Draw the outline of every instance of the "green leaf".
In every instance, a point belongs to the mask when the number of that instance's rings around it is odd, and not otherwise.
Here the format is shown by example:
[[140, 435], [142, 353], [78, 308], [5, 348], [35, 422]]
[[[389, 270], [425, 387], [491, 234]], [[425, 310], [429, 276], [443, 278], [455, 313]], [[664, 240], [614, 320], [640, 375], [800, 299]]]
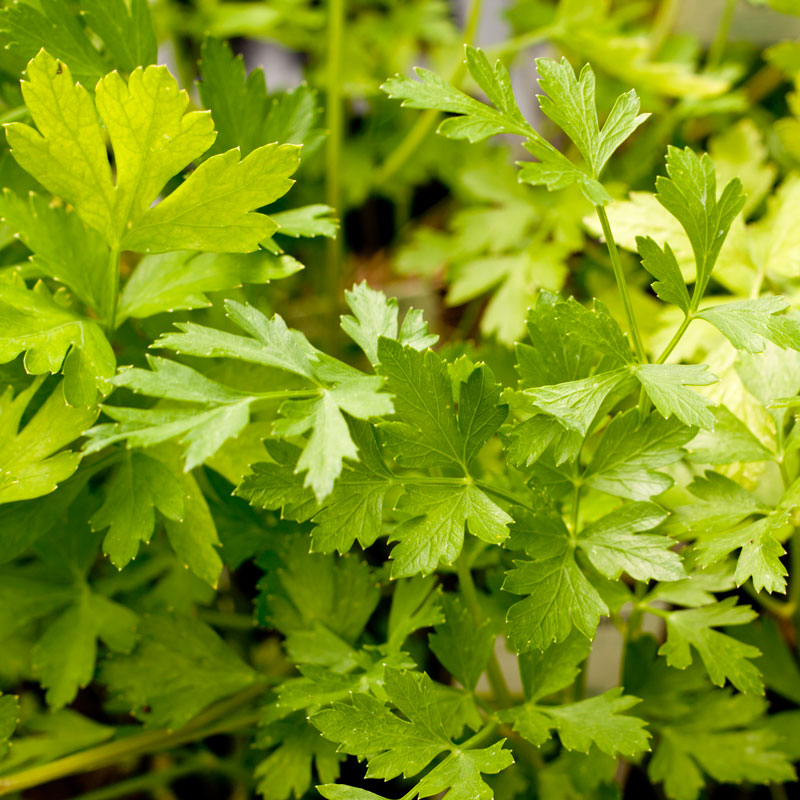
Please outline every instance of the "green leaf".
[[311, 721], [325, 737], [339, 743], [339, 750], [368, 759], [367, 777], [389, 780], [400, 775], [407, 777], [416, 775], [441, 753], [448, 753], [447, 757], [422, 779], [414, 792], [423, 797], [449, 789], [455, 796], [464, 800], [469, 797], [490, 798], [491, 792], [480, 776], [481, 772], [496, 773], [513, 763], [510, 752], [502, 750], [502, 740], [483, 750], [460, 750], [447, 735], [434, 691], [435, 685], [426, 674], [386, 668], [384, 690], [389, 700], [406, 718], [402, 718], [367, 694], [353, 694], [352, 705], [336, 703], [314, 715]]
[[119, 652], [129, 651], [133, 647], [138, 617], [133, 611], [100, 595], [83, 592], [78, 599], [49, 624], [34, 648], [32, 655], [34, 666], [46, 691], [46, 698], [49, 706], [58, 709], [71, 702], [80, 688], [87, 686], [94, 676], [98, 638], [103, 639], [110, 648]]
[[348, 380], [331, 389], [321, 390], [320, 397], [310, 400], [296, 400], [284, 402], [280, 410], [283, 417], [274, 424], [274, 432], [281, 436], [296, 436], [313, 429], [296, 466], [296, 472], [306, 472], [305, 485], [312, 488], [319, 503], [333, 491], [335, 479], [341, 474], [344, 458], [356, 460], [359, 453], [351, 437], [343, 411], [361, 420], [390, 414], [393, 410], [391, 398], [386, 394], [380, 392], [383, 382], [379, 377], [364, 376]]
[[4, 757], [10, 748], [9, 740], [15, 729], [19, 721], [19, 707], [17, 698], [15, 696], [6, 694], [7, 695], [0, 695], [0, 758]]
[[669, 665], [683, 670], [692, 663], [690, 645], [697, 650], [712, 682], [718, 686], [723, 686], [727, 678], [741, 692], [763, 694], [763, 684], [758, 670], [748, 659], [756, 658], [761, 654], [757, 648], [739, 641], [726, 634], [714, 630], [714, 626], [745, 624], [755, 618], [756, 614], [749, 606], [737, 606], [735, 598], [731, 597], [714, 604], [693, 609], [666, 612], [665, 616], [667, 623], [667, 640], [659, 650], [659, 654], [664, 655]]
[[316, 786], [317, 791], [327, 800], [385, 800], [383, 797], [367, 790], [356, 787], [348, 786], [340, 784], [325, 784]]
[[[779, 539], [780, 531], [790, 522], [791, 516], [798, 503], [796, 486], [791, 486], [779, 504], [764, 517], [747, 525], [719, 532], [712, 529], [700, 533], [696, 549], [696, 561], [703, 567], [722, 559], [735, 549], [741, 548], [734, 578], [738, 587], [743, 584], [752, 577], [754, 589], [758, 592], [764, 589], [771, 593], [775, 591], [786, 593], [785, 577], [788, 573], [780, 558], [786, 553]], [[763, 510], [757, 506], [754, 510]]]
[[766, 687], [795, 703], [800, 702], [800, 669], [794, 656], [794, 648], [784, 640], [777, 621], [765, 616], [750, 625], [737, 627], [731, 631], [734, 637], [758, 648], [763, 655], [755, 660], [756, 666], [761, 670]]
[[211, 111], [218, 134], [212, 152], [220, 153], [239, 146], [244, 157], [267, 141], [263, 136], [264, 120], [268, 113], [268, 100], [263, 70], [259, 68], [247, 74], [243, 57], [234, 54], [228, 43], [208, 36], [203, 42], [200, 66], [201, 79], [198, 86], [203, 106]]
[[559, 62], [546, 58], [538, 58], [535, 63], [540, 76], [539, 83], [546, 96], [538, 96], [541, 110], [568, 135], [580, 152], [590, 169], [592, 178], [597, 179], [611, 155], [647, 118], [649, 114], [639, 114], [640, 103], [636, 93], [632, 90], [618, 98], [602, 129], [599, 128], [595, 103], [595, 77], [590, 65], [585, 65], [577, 78], [571, 64], [564, 58]]
[[140, 542], [148, 543], [155, 527], [155, 510], [157, 509], [167, 518], [181, 522], [184, 512], [184, 499], [181, 484], [161, 462], [140, 453], [126, 454], [126, 456], [108, 483], [104, 504], [89, 518], [92, 528], [98, 531], [108, 528], [103, 544], [103, 550], [114, 565], [121, 569], [128, 564], [138, 551]]
[[277, 233], [294, 238], [311, 238], [321, 236], [328, 238], [336, 238], [339, 227], [339, 222], [335, 215], [335, 208], [322, 204], [313, 204], [289, 210], [273, 213], [272, 218], [278, 225]]
[[358, 448], [358, 463], [345, 466], [322, 510], [313, 517], [312, 549], [317, 552], [329, 553], [335, 550], [341, 553], [348, 552], [356, 538], [363, 549], [372, 545], [382, 533], [385, 495], [397, 481], [385, 465], [383, 454], [373, 428], [365, 422], [351, 420], [349, 425], [353, 440]]
[[774, 454], [764, 446], [745, 423], [725, 406], [721, 405], [714, 409], [715, 424], [713, 431], [699, 431], [687, 446], [688, 458], [695, 463], [706, 464], [715, 464], [747, 463], [774, 459]]
[[435, 627], [435, 632], [428, 637], [430, 649], [448, 671], [469, 691], [473, 691], [491, 656], [495, 637], [487, 620], [480, 625], [476, 625], [475, 619], [457, 595], [446, 593], [441, 596], [446, 620]]
[[608, 607], [596, 589], [586, 577], [575, 559], [575, 550], [561, 518], [554, 513], [534, 515], [527, 512], [517, 511], [511, 535], [523, 539], [526, 552], [535, 560], [515, 562], [515, 569], [507, 572], [503, 589], [514, 594], [530, 596], [510, 607], [507, 618], [509, 646], [516, 652], [525, 652], [533, 649], [544, 650], [554, 642], [563, 642], [575, 627], [585, 638], [592, 639], [601, 615], [608, 614]]
[[462, 385], [457, 412], [446, 364], [441, 357], [429, 350], [422, 353], [411, 347], [382, 336], [378, 343], [379, 373], [386, 377], [386, 386], [395, 397], [395, 410], [401, 421], [382, 423], [381, 430], [385, 433], [387, 444], [399, 465], [410, 467], [457, 466], [466, 473], [475, 457], [501, 424], [507, 413], [506, 406], [499, 404], [499, 388], [490, 370], [484, 365], [477, 366]]
[[756, 513], [767, 514], [771, 509], [730, 478], [709, 470], [702, 476], [696, 476], [687, 488], [696, 499], [691, 503], [677, 507], [674, 516], [668, 523], [669, 530], [674, 536], [695, 538], [700, 533], [710, 534], [729, 530], [751, 515]]
[[326, 738], [338, 743], [341, 751], [369, 759], [366, 777], [389, 780], [398, 776], [410, 777], [418, 773], [438, 755], [453, 747], [445, 731], [438, 706], [434, 699], [434, 684], [426, 674], [387, 669], [384, 688], [387, 696], [408, 719], [402, 719], [373, 697], [363, 694], [354, 694], [352, 705], [334, 703], [330, 709], [325, 709], [312, 716], [312, 722]]
[[[86, 89], [73, 83], [69, 68], [43, 51], [28, 64], [28, 81], [23, 83], [23, 96], [39, 131], [20, 122], [7, 125], [6, 132], [15, 160], [49, 190], [73, 204], [84, 222], [102, 234], [113, 251], [163, 252], [183, 249], [216, 252], [251, 252], [277, 228], [269, 217], [253, 212], [286, 193], [292, 184], [289, 177], [299, 164], [297, 147], [273, 144], [258, 148], [240, 161], [239, 151], [232, 150], [206, 160], [177, 189], [153, 206], [167, 181], [211, 147], [215, 137], [212, 120], [206, 111], [185, 113], [189, 100], [165, 67], [136, 68], [127, 83], [114, 71], [97, 84], [96, 109]], [[115, 152], [115, 180], [112, 173], [97, 113], [101, 116]], [[47, 110], [54, 94], [68, 113], [55, 117]]]
[[399, 322], [399, 312], [396, 298], [387, 299], [383, 292], [372, 289], [363, 281], [345, 293], [345, 299], [354, 315], [341, 316], [341, 327], [360, 347], [373, 365], [378, 364], [378, 342], [381, 336], [394, 340], [418, 350], [424, 350], [436, 343], [438, 336], [427, 332], [427, 324], [423, 322], [420, 312], [410, 307], [401, 326]]
[[391, 98], [402, 100], [401, 106], [420, 109], [432, 109], [451, 113], [458, 116], [447, 118], [439, 125], [438, 132], [446, 137], [477, 142], [496, 134], [505, 133], [517, 134], [525, 137], [538, 136], [521, 114], [516, 104], [506, 68], [498, 61], [493, 70], [481, 51], [468, 47], [466, 51], [470, 72], [493, 103], [497, 104], [497, 110], [462, 92], [430, 70], [419, 67], [414, 68], [420, 82], [398, 75], [387, 80], [380, 88]]
[[278, 629], [287, 636], [314, 628], [319, 623], [350, 644], [360, 636], [381, 597], [375, 578], [367, 564], [354, 557], [337, 557], [309, 553], [306, 538], [294, 535], [284, 546], [275, 561], [274, 554], [266, 563], [269, 570], [259, 584], [262, 593], [259, 610], [260, 621]]
[[161, 358], [149, 356], [147, 360], [153, 371], [134, 368], [122, 369], [113, 380], [114, 385], [126, 387], [137, 393], [181, 401], [204, 403], [201, 408], [155, 406], [152, 410], [109, 405], [103, 406], [103, 412], [115, 422], [99, 424], [87, 432], [88, 441], [84, 452], [96, 452], [118, 441], [126, 441], [128, 446], [149, 447], [177, 438], [185, 447], [185, 469], [189, 470], [203, 463], [214, 455], [225, 441], [238, 435], [248, 423], [250, 404], [257, 398], [231, 389], [207, 378], [189, 367]]
[[299, 146], [270, 144], [259, 148], [240, 160], [238, 150], [229, 151], [206, 160], [174, 191], [158, 204], [149, 208], [134, 227], [127, 232], [121, 241], [124, 249], [156, 253], [182, 249], [216, 252], [250, 252], [256, 250], [259, 244], [277, 230], [277, 225], [267, 216], [255, 211], [284, 195], [294, 183], [290, 178], [299, 165]]
[[184, 501], [184, 512], [181, 519], [165, 517], [165, 529], [172, 548], [182, 563], [198, 577], [216, 589], [223, 564], [217, 549], [220, 545], [215, 523], [207, 502], [196, 480], [190, 473], [181, 471], [179, 454], [174, 450], [160, 450], [159, 459], [165, 462], [173, 475], [181, 482]]
[[284, 370], [311, 379], [314, 372], [310, 358], [314, 350], [302, 334], [289, 329], [281, 317], [276, 314], [270, 319], [253, 307], [228, 300], [225, 304], [228, 317], [247, 333], [249, 337], [238, 335], [192, 323], [175, 323], [181, 333], [168, 333], [163, 335], [154, 343], [154, 347], [172, 350], [177, 353], [202, 357], [227, 357]]
[[254, 742], [254, 747], [272, 751], [256, 768], [254, 774], [257, 780], [257, 791], [267, 800], [287, 800], [291, 797], [302, 797], [310, 790], [312, 781], [312, 764], [320, 781], [334, 781], [339, 775], [339, 762], [345, 757], [336, 753], [334, 745], [322, 738], [319, 734], [303, 717], [274, 722], [261, 727]]
[[616, 687], [601, 695], [577, 702], [564, 705], [537, 705], [531, 702], [505, 713], [504, 717], [514, 722], [514, 729], [524, 738], [539, 747], [550, 738], [552, 729], [557, 731], [565, 749], [588, 753], [592, 745], [611, 756], [619, 754], [631, 756], [650, 749], [648, 741], [651, 735], [645, 730], [645, 720], [623, 713], [640, 702], [639, 698], [629, 695], [623, 695], [623, 687]]
[[278, 440], [264, 440], [270, 462], [257, 462], [251, 465], [251, 474], [246, 475], [236, 489], [235, 494], [247, 500], [254, 506], [272, 509], [280, 509], [282, 518], [304, 521], [309, 519], [318, 511], [319, 506], [311, 490], [303, 485], [303, 479], [295, 473], [294, 469], [301, 451], [297, 446]]
[[[253, 669], [243, 662], [235, 652], [207, 626], [194, 618], [162, 614], [145, 617], [141, 622], [139, 642], [133, 654], [114, 656], [103, 665], [100, 678], [115, 698], [151, 727], [177, 729], [189, 721], [207, 706], [255, 683], [258, 677]], [[158, 670], [152, 670], [152, 664], [158, 664]]]
[[103, 332], [96, 323], [74, 312], [63, 304], [64, 298], [59, 294], [51, 296], [41, 283], [31, 290], [4, 283], [0, 288], [0, 362], [12, 361], [19, 353], [25, 353], [24, 364], [27, 372], [34, 375], [64, 371], [64, 394], [70, 405], [86, 407], [96, 405], [98, 392], [103, 395], [108, 393], [107, 381], [113, 375], [116, 365], [115, 356]]
[[756, 299], [722, 304], [701, 310], [696, 316], [712, 324], [725, 335], [735, 348], [753, 353], [763, 352], [765, 348], [764, 339], [784, 348], [800, 349], [800, 322], [791, 314], [778, 314], [790, 305], [785, 298], [766, 296]]
[[497, 774], [513, 764], [514, 760], [510, 751], [503, 748], [503, 741], [494, 744], [487, 748], [454, 752], [423, 777], [416, 789], [417, 795], [421, 797], [434, 796], [446, 791], [451, 800], [491, 800], [494, 796], [492, 788], [483, 781], [481, 774]]
[[100, 77], [115, 68], [127, 73], [137, 67], [155, 63], [157, 56], [157, 44], [147, 0], [82, 0], [81, 7], [84, 19], [93, 33], [99, 37], [105, 46], [102, 54], [97, 50], [91, 36], [67, 3], [62, 0], [44, 0], [38, 4], [14, 3], [5, 7], [0, 18], [0, 27], [6, 35], [6, 46], [18, 64], [15, 72], [21, 71], [25, 64], [43, 48], [69, 65], [77, 80], [84, 85], [93, 87]]
[[418, 576], [408, 579], [401, 579], [395, 582], [388, 623], [388, 632], [387, 647], [390, 651], [400, 649], [410, 634], [421, 628], [435, 626], [445, 620], [440, 605], [440, 593], [436, 591], [437, 581], [436, 575]]
[[594, 360], [594, 346], [587, 346], [585, 338], [569, 335], [569, 317], [560, 313], [563, 302], [558, 296], [547, 292], [540, 292], [535, 307], [528, 311], [527, 328], [531, 344], [517, 344], [516, 349], [520, 389], [554, 385], [588, 377]]
[[314, 91], [304, 84], [291, 91], [268, 95], [262, 70], [258, 67], [247, 75], [242, 55], [235, 56], [227, 43], [208, 36], [202, 45], [201, 80], [198, 86], [204, 107], [211, 111], [219, 135], [210, 152], [217, 153], [239, 147], [245, 156], [260, 146], [273, 142], [304, 145], [304, 156], [310, 155], [321, 142], [325, 132], [317, 127], [320, 115]]
[[[111, 73], [97, 85], [97, 112], [90, 96], [82, 86], [74, 84], [69, 68], [42, 50], [27, 66], [28, 81], [23, 83], [23, 96], [39, 131], [21, 123], [13, 123], [6, 128], [7, 137], [17, 162], [53, 193], [72, 203], [86, 224], [102, 233], [111, 247], [117, 250], [125, 230], [138, 221], [157, 197], [166, 181], [209, 147], [214, 138], [213, 123], [207, 113], [194, 112], [184, 116], [189, 96], [179, 90], [166, 68], [153, 66], [135, 71], [127, 85], [118, 73]], [[102, 116], [117, 157], [117, 184], [113, 181], [102, 131], [96, 117], [98, 111]], [[52, 116], [47, 108], [54, 94], [70, 115]]]
[[674, 419], [665, 419], [658, 414], [650, 414], [641, 424], [638, 411], [633, 409], [615, 416], [607, 426], [585, 471], [585, 481], [588, 486], [610, 494], [635, 500], [649, 500], [652, 496], [660, 494], [672, 485], [672, 478], [656, 469], [679, 461], [684, 453], [682, 448], [692, 437], [694, 429], [688, 428]]
[[315, 350], [301, 334], [290, 330], [278, 315], [270, 319], [251, 306], [226, 301], [227, 315], [250, 336], [246, 337], [190, 323], [180, 324], [181, 333], [165, 334], [154, 345], [186, 354], [204, 357], [224, 356], [292, 372], [313, 384], [306, 389], [286, 390], [249, 395], [218, 384], [188, 367], [160, 359], [151, 359], [152, 373], [137, 369], [121, 371], [114, 382], [148, 395], [204, 404], [198, 409], [181, 406], [146, 409], [105, 406], [105, 413], [116, 421], [117, 425], [100, 425], [91, 431], [90, 452], [116, 441], [127, 440], [130, 446], [150, 446], [177, 437], [186, 445], [186, 470], [211, 458], [227, 440], [237, 436], [249, 422], [249, 406], [259, 398], [285, 399], [279, 409], [281, 417], [273, 423], [273, 433], [284, 438], [309, 435], [296, 463], [295, 472], [306, 473], [305, 485], [312, 488], [319, 502], [329, 495], [346, 459], [356, 459], [358, 454], [344, 414], [361, 420], [390, 414], [394, 410], [390, 396], [380, 391], [385, 383], [381, 377], [367, 375]]
[[677, 306], [687, 315], [690, 310], [690, 297], [679, 264], [669, 243], [665, 243], [662, 249], [654, 239], [649, 236], [636, 236], [636, 248], [642, 260], [642, 266], [656, 279], [652, 285], [653, 289], [658, 297], [663, 301]]
[[63, 449], [83, 433], [97, 417], [97, 409], [71, 407], [65, 402], [63, 382], [54, 388], [29, 420], [20, 426], [27, 408], [42, 382], [36, 379], [28, 388], [14, 397], [9, 386], [0, 397], [0, 504], [40, 497], [48, 494], [75, 472], [81, 459], [80, 453]]
[[628, 503], [584, 528], [580, 533], [577, 544], [600, 573], [612, 580], [618, 580], [623, 571], [638, 581], [658, 580], [663, 581], [679, 580], [686, 577], [679, 555], [670, 549], [674, 542], [664, 535], [639, 533], [657, 527], [668, 515], [653, 503]]
[[554, 310], [559, 328], [566, 333], [567, 337], [577, 339], [579, 343], [590, 349], [607, 356], [619, 365], [634, 364], [634, 358], [627, 340], [621, 329], [604, 304], [595, 299], [590, 310], [571, 297], [565, 301], [557, 303]]
[[657, 364], [642, 364], [635, 367], [634, 372], [660, 414], [666, 418], [674, 416], [686, 425], [709, 429], [713, 429], [715, 419], [709, 408], [713, 403], [705, 397], [687, 388], [687, 386], [703, 386], [715, 383], [718, 379], [703, 365]]
[[569, 159], [544, 140], [531, 139], [523, 145], [537, 160], [536, 162], [517, 162], [520, 167], [519, 180], [537, 186], [544, 185], [550, 191], [556, 191], [577, 184], [586, 198], [594, 205], [604, 205], [612, 201], [612, 197], [599, 182], [591, 178], [583, 171], [571, 163]]
[[714, 164], [706, 153], [699, 158], [688, 147], [683, 150], [669, 146], [667, 158], [667, 177], [660, 176], [656, 181], [657, 201], [678, 220], [689, 238], [696, 264], [696, 279], [695, 296], [698, 301], [704, 294], [720, 251], [734, 219], [743, 208], [745, 200], [739, 178], [734, 178], [727, 184], [718, 197]]
[[767, 730], [767, 705], [763, 698], [711, 687], [701, 668], [693, 666], [680, 673], [656, 657], [656, 642], [646, 635], [632, 643], [627, 652], [625, 678], [626, 689], [644, 699], [637, 713], [649, 720], [654, 734], [654, 754], [648, 765], [648, 774], [653, 782], [663, 781], [665, 795], [672, 800], [698, 800], [707, 776], [717, 782], [736, 784], [793, 781], [793, 769], [782, 750], [777, 734]]
[[461, 552], [464, 539], [464, 525], [468, 524], [470, 533], [491, 544], [500, 544], [508, 535], [508, 525], [513, 519], [474, 485], [454, 486], [441, 486], [432, 482], [431, 486], [409, 485], [397, 508], [411, 517], [391, 531], [390, 540], [399, 542], [392, 550], [392, 578], [407, 577], [420, 573], [424, 575], [435, 571], [440, 563], [452, 564]]
[[616, 401], [621, 393], [629, 391], [631, 384], [630, 374], [627, 369], [618, 369], [593, 376], [552, 386], [544, 386], [523, 390], [522, 394], [529, 399], [534, 408], [557, 419], [563, 426], [582, 436], [586, 435], [595, 419], [607, 403]]
[[169, 311], [204, 307], [212, 305], [205, 293], [231, 289], [246, 283], [261, 284], [287, 277], [303, 267], [289, 256], [277, 256], [262, 250], [254, 253], [242, 254], [193, 253], [183, 251], [143, 257], [123, 289], [116, 317], [117, 325], [129, 317], [142, 318]]
[[29, 265], [24, 270], [25, 277], [45, 277], [54, 279], [65, 285], [81, 300], [101, 315], [107, 314], [109, 302], [107, 295], [108, 248], [100, 235], [86, 226], [75, 212], [53, 204], [41, 195], [30, 193], [27, 202], [7, 188], [0, 197], [0, 215], [6, 224], [32, 252]]
[[127, 3], [121, 0], [81, 0], [82, 10], [88, 25], [104, 42], [107, 55], [113, 59], [116, 66], [125, 72], [132, 72], [138, 67], [150, 65], [156, 61], [158, 56], [156, 36], [152, 25], [148, 3], [144, 0], [131, 0]]
[[518, 655], [521, 677], [526, 699], [533, 702], [554, 694], [571, 685], [580, 671], [580, 666], [587, 658], [591, 649], [591, 640], [582, 635], [579, 631], [573, 630], [563, 642], [552, 645], [542, 652], [535, 650]]

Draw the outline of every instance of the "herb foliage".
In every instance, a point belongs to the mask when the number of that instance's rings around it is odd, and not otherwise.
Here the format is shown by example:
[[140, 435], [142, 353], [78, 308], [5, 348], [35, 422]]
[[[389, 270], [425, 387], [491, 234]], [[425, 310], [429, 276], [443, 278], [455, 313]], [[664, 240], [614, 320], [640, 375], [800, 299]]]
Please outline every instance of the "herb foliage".
[[[800, 580], [800, 426], [800, 314], [797, 310], [800, 133], [796, 95], [775, 92], [800, 76], [797, 42], [783, 42], [747, 60], [726, 47], [726, 16], [701, 68], [697, 53], [669, 34], [670, 2], [625, 16], [601, 2], [513, 3], [508, 16], [518, 35], [492, 53], [473, 46], [479, 1], [462, 36], [439, 0], [415, 0], [359, 13], [342, 2], [210, 3], [188, 16], [177, 2], [41, 0], [0, 9], [4, 190], [0, 200], [0, 689], [0, 795], [119, 764], [104, 798], [162, 790], [187, 775], [213, 773], [229, 791], [285, 800], [318, 794], [329, 800], [523, 798], [604, 800], [648, 789], [674, 800], [697, 800], [711, 784], [770, 784], [780, 797], [800, 755], [800, 677], [796, 649]], [[415, 192], [433, 177], [448, 187], [452, 202], [438, 228], [416, 219], [392, 246], [395, 272], [444, 282], [446, 305], [465, 306], [463, 336], [361, 279], [346, 288], [339, 219], [378, 192], [408, 212]], [[307, 54], [310, 85], [323, 85], [326, 120], [313, 87], [272, 93], [224, 39], [267, 36]], [[517, 103], [507, 62], [539, 40], [567, 53], [537, 60], [540, 115], [525, 115]], [[179, 79], [156, 61], [165, 30], [175, 40]], [[369, 102], [362, 128], [344, 137], [347, 100]], [[231, 759], [199, 745], [218, 735], [234, 737]], [[436, 53], [438, 69], [407, 68], [422, 48]], [[611, 661], [614, 677], [595, 678], [597, 660]], [[776, 12], [799, 13], [792, 2], [774, 0]]]

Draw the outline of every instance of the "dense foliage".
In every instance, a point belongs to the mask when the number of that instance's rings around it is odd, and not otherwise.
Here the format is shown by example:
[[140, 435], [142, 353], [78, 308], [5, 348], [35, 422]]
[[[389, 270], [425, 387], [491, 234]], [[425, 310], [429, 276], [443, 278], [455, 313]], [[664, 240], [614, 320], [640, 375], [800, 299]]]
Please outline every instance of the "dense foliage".
[[[474, 46], [482, 8], [473, 0], [462, 32], [444, 0], [274, 0], [264, 3], [156, 0], [20, 0], [0, 8], [0, 109], [6, 140], [0, 162], [0, 638], [0, 795], [96, 800], [119, 797], [367, 800], [442, 796], [455, 800], [670, 798], [753, 796], [788, 797], [800, 752], [800, 423], [800, 42], [780, 40], [800, 14], [796, 0], [722, 4], [713, 31], [679, 30], [680, 2], [516, 0], [507, 9], [512, 38], [484, 50]], [[234, 52], [264, 38], [303, 55], [306, 83], [276, 92]], [[531, 66], [537, 44], [538, 108], [518, 104], [507, 65]], [[736, 13], [776, 25], [767, 50], [732, 36]]]

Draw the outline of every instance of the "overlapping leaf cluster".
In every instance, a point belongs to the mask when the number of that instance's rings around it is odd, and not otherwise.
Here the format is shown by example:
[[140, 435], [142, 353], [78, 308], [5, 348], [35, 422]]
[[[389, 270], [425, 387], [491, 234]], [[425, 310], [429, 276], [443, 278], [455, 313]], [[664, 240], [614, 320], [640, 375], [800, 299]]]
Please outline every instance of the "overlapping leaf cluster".
[[[618, 150], [646, 122], [636, 90], [622, 93], [599, 120], [593, 67], [539, 58], [542, 112], [572, 144], [560, 150], [528, 122], [516, 102], [506, 66], [467, 46], [466, 69], [487, 103], [427, 70], [387, 80], [382, 89], [408, 107], [445, 114], [439, 133], [472, 143], [500, 134], [519, 135], [532, 159], [518, 164], [521, 187], [478, 193], [487, 206], [454, 221], [461, 243], [450, 299], [457, 304], [499, 284], [484, 329], [516, 344], [513, 352], [439, 343], [421, 314], [361, 281], [344, 294], [349, 311], [336, 321], [349, 344], [336, 357], [312, 341], [262, 294], [238, 289], [289, 276], [303, 268], [277, 239], [335, 235], [336, 221], [321, 203], [264, 213], [290, 190], [301, 155], [321, 143], [315, 98], [307, 87], [276, 95], [219, 40], [204, 43], [198, 111], [157, 57], [147, 4], [83, 2], [80, 23], [60, 1], [4, 8], [1, 18], [10, 60], [27, 63], [22, 89], [26, 117], [5, 127], [11, 154], [33, 191], [5, 190], [0, 202], [10, 250], [0, 273], [0, 360], [10, 365], [0, 411], [0, 687], [38, 682], [48, 715], [10, 694], [0, 696], [0, 794], [73, 767], [106, 766], [109, 751], [138, 755], [232, 731], [249, 731], [248, 779], [267, 800], [318, 793], [330, 800], [374, 800], [382, 796], [344, 775], [393, 782], [386, 794], [412, 798], [619, 797], [619, 762], [641, 767], [671, 800], [696, 800], [708, 782], [768, 784], [794, 781], [800, 726], [796, 711], [768, 712], [774, 696], [800, 703], [800, 672], [780, 627], [743, 600], [743, 591], [784, 623], [796, 613], [798, 577], [787, 570], [787, 548], [797, 563], [800, 316], [776, 289], [785, 240], [793, 177], [760, 219], [728, 161], [671, 146], [654, 192], [625, 199], [605, 176]], [[632, 39], [600, 50], [598, 5], [565, 2], [549, 22], [553, 39], [654, 93], [714, 97], [725, 80], [648, 60]], [[605, 239], [601, 260], [620, 292], [613, 304], [563, 295], [570, 259], [590, 233]], [[597, 642], [615, 626], [624, 647], [619, 680], [589, 683]], [[666, 310], [667, 335], [649, 336], [629, 286], [631, 266]], [[103, 687], [103, 724], [68, 707], [93, 682]], [[640, 207], [655, 208], [662, 227], [643, 225], [615, 244], [614, 231]], [[449, 40], [437, 3], [413, 3], [441, 22], [430, 41]], [[757, 242], [737, 273], [732, 254], [751, 233]], [[775, 174], [762, 164], [744, 183], [768, 188]], [[254, 579], [254, 602], [238, 590], [237, 569]], [[544, 211], [551, 199], [568, 209], [566, 222]], [[211, 755], [186, 772], [220, 767]], [[119, 715], [132, 715], [145, 731], [130, 730]]]

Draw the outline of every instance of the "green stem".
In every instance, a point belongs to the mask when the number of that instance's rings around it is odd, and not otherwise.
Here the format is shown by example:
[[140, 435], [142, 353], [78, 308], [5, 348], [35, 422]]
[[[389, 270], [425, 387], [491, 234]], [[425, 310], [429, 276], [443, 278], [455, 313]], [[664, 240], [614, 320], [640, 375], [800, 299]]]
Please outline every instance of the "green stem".
[[[482, 616], [477, 591], [471, 573], [471, 566], [464, 549], [456, 562], [456, 569], [462, 596], [473, 617], [476, 628], [482, 624]], [[485, 670], [498, 705], [502, 708], [513, 706], [513, 700], [495, 653], [493, 651]]]
[[641, 336], [635, 317], [632, 304], [618, 250], [613, 235], [605, 208], [598, 204], [595, 208], [600, 221], [618, 288], [621, 296], [636, 355], [641, 363], [646, 363], [647, 359], [645, 350]]
[[523, 50], [541, 43], [549, 39], [556, 38], [565, 32], [560, 25], [551, 25], [509, 39], [499, 44], [486, 48], [485, 53], [490, 60], [513, 56]]
[[[213, 757], [206, 758], [197, 758], [188, 760], [173, 767], [151, 771], [78, 796], [72, 800], [111, 800], [128, 797], [148, 792], [170, 784], [179, 778], [200, 772], [230, 774], [238, 774], [238, 768], [229, 766]], [[207, 752], [202, 755], [211, 756]]]
[[571, 513], [571, 534], [573, 538], [577, 536], [578, 532], [579, 517], [581, 493], [581, 484], [577, 479], [573, 485], [573, 493]]
[[118, 303], [119, 289], [119, 264], [120, 252], [118, 248], [110, 250], [108, 265], [109, 290], [107, 316], [107, 332], [109, 340], [113, 337], [116, 326], [116, 315]]
[[223, 612], [213, 609], [198, 609], [197, 614], [198, 619], [212, 626], [217, 627], [234, 630], [250, 630], [256, 627], [256, 623], [252, 616], [231, 612]]
[[145, 731], [58, 759], [49, 763], [0, 777], [0, 795], [5, 795], [72, 775], [92, 771], [115, 764], [122, 760], [147, 754], [251, 726], [257, 723], [262, 715], [261, 710], [235, 716], [228, 716], [266, 690], [262, 682], [249, 687], [233, 697], [216, 704], [176, 731], [167, 730]]
[[691, 315], [686, 315], [670, 341], [654, 363], [663, 364], [675, 348], [686, 331], [693, 318]]
[[679, 0], [662, 0], [657, 11], [650, 34], [649, 50], [651, 58], [655, 58], [659, 53], [664, 43], [671, 32], [679, 5]]
[[[333, 208], [340, 220], [342, 216], [340, 171], [342, 150], [344, 107], [342, 80], [342, 47], [346, 0], [329, 0], [328, 11], [326, 72], [326, 125], [328, 129], [328, 136], [326, 144], [326, 176], [325, 183], [327, 204]], [[342, 229], [335, 237], [326, 240], [327, 256], [326, 287], [331, 303], [335, 305], [335, 299], [338, 295], [342, 250]]]
[[[790, 618], [795, 612], [797, 608], [796, 602], [797, 598], [791, 599], [787, 602], [782, 602], [774, 599], [765, 592], [756, 592], [751, 583], [747, 582], [742, 588], [765, 609], [774, 615], [781, 618], [786, 619]], [[792, 575], [799, 574], [794, 571], [796, 567], [800, 568], [800, 564], [795, 564], [795, 558], [793, 554], [798, 548], [792, 549]], [[793, 587], [799, 582], [793, 581], [790, 591], [794, 595]]]
[[26, 106], [22, 106], [14, 107], [0, 114], [0, 125], [4, 125], [8, 123], [24, 119], [28, 116], [29, 112]]
[[499, 723], [495, 721], [488, 723], [479, 731], [457, 747], [461, 750], [464, 750], [473, 748], [481, 744], [492, 736], [498, 727]]
[[772, 783], [774, 784], [770, 784], [770, 795], [773, 800], [788, 800], [788, 795], [783, 784]]
[[734, 18], [737, 4], [737, 0], [725, 0], [725, 4], [722, 11], [714, 38], [708, 52], [707, 60], [705, 65], [707, 70], [712, 70], [719, 66], [727, 44], [731, 26]]
[[[379, 187], [391, 179], [410, 159], [433, 130], [442, 115], [440, 111], [433, 109], [428, 109], [422, 113], [400, 142], [385, 160], [375, 176], [375, 185]], [[481, 14], [482, 0], [472, 0], [472, 2], [465, 27], [463, 40], [465, 45], [471, 45], [474, 40]], [[458, 86], [466, 73], [465, 63], [462, 57], [450, 77], [450, 82]]]
[[533, 510], [531, 503], [526, 500], [482, 481], [475, 481], [475, 485], [486, 493], [492, 494], [501, 499], [513, 505], [521, 506], [529, 510]]

